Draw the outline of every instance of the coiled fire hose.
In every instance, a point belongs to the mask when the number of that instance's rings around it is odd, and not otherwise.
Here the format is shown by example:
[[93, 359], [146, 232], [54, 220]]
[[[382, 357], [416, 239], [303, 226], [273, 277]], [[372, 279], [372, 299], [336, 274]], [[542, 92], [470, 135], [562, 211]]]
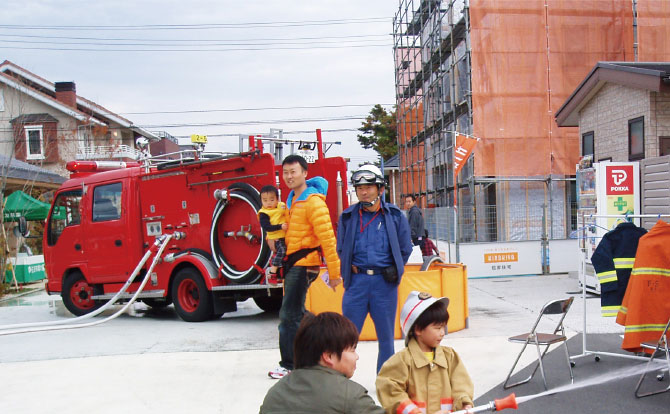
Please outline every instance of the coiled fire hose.
[[[129, 306], [133, 304], [147, 283], [154, 268], [171, 238], [179, 239], [184, 237], [183, 233], [178, 232], [174, 234], [165, 234], [157, 238], [154, 243], [142, 258], [120, 291], [104, 305], [95, 311], [72, 319], [56, 321], [17, 324], [0, 326], [0, 336], [24, 333], [66, 329], [71, 329], [94, 326], [114, 319], [127, 310]], [[86, 323], [78, 323], [84, 320], [89, 319], [100, 314], [114, 304], [127, 289], [153, 252], [157, 253], [156, 254], [139, 287], [130, 300], [119, 310], [113, 314], [103, 319]]]

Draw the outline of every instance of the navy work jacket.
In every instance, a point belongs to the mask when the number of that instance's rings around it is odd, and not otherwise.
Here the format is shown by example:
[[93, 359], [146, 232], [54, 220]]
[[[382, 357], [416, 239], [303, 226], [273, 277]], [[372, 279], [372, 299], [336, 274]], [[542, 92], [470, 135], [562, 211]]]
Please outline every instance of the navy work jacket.
[[[401, 210], [393, 204], [387, 203], [382, 199], [381, 204], [382, 213], [394, 262], [399, 274], [398, 284], [404, 272], [404, 266], [412, 251], [411, 233], [407, 219]], [[354, 243], [356, 232], [360, 231], [359, 214], [360, 204], [356, 203], [345, 210], [339, 218], [337, 230], [337, 250], [341, 265], [341, 272], [344, 289], [348, 288], [351, 282], [352, 272], [351, 268], [353, 256]]]

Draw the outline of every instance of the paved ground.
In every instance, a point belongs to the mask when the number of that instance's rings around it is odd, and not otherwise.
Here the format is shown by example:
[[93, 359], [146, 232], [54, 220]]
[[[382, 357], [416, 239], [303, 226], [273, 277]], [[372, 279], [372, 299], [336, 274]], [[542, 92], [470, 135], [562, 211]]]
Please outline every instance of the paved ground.
[[[260, 312], [252, 301], [241, 303], [238, 313], [225, 315], [221, 320], [192, 324], [179, 321], [171, 307], [158, 313], [139, 304], [128, 314], [99, 327], [55, 332], [0, 336], [0, 413], [66, 412], [71, 413], [138, 411], [146, 413], [196, 412], [203, 413], [256, 413], [266, 391], [274, 382], [266, 377], [268, 369], [274, 367], [279, 357], [277, 342], [277, 316]], [[447, 335], [443, 343], [455, 348], [463, 359], [475, 383], [475, 397], [497, 398], [505, 395], [490, 395], [503, 380], [520, 348], [507, 342], [507, 337], [521, 333], [530, 327], [542, 305], [548, 300], [575, 295], [577, 299], [566, 320], [567, 332], [572, 336], [583, 330], [584, 302], [576, 279], [564, 275], [469, 280], [470, 328]], [[38, 294], [0, 303], [0, 326], [14, 323], [67, 318], [59, 298]], [[374, 395], [376, 342], [363, 342], [358, 347], [360, 359], [353, 379], [362, 384]], [[586, 296], [587, 333], [622, 333], [621, 327], [599, 316], [599, 299]], [[618, 348], [618, 335], [608, 335], [608, 346]], [[573, 339], [572, 352], [581, 352], [581, 340]], [[534, 361], [532, 353], [527, 352], [522, 366]], [[396, 350], [402, 347], [402, 341], [396, 341]], [[574, 407], [579, 407], [579, 401], [573, 401]]]

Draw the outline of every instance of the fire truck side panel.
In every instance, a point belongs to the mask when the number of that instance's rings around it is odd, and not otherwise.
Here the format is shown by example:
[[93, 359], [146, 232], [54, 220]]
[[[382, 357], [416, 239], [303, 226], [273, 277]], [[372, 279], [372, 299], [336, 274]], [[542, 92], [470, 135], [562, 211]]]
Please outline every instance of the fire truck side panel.
[[[146, 247], [152, 243], [159, 234], [177, 231], [187, 234], [183, 240], [171, 240], [167, 253], [178, 253], [188, 251], [202, 252], [201, 259], [210, 261], [213, 268], [217, 269], [211, 258], [218, 252], [212, 252], [210, 241], [212, 230], [216, 227], [215, 240], [220, 252], [231, 266], [242, 271], [248, 269], [257, 257], [262, 246], [262, 232], [254, 209], [247, 204], [235, 198], [230, 198], [217, 223], [212, 222], [217, 202], [213, 194], [216, 189], [228, 189], [232, 184], [247, 183], [258, 191], [263, 185], [274, 184], [273, 170], [274, 160], [270, 153], [254, 157], [248, 156], [204, 162], [185, 167], [167, 168], [142, 176], [139, 181], [140, 211], [143, 241]], [[158, 288], [168, 291], [170, 279], [174, 274], [175, 265], [161, 264], [155, 268], [158, 275]], [[199, 266], [208, 289], [228, 283], [217, 271], [214, 278], [210, 277], [209, 272]], [[257, 237], [250, 241], [243, 237], [226, 237], [224, 233], [236, 233], [242, 230], [247, 231]], [[181, 256], [179, 260], [194, 260], [193, 257]]]

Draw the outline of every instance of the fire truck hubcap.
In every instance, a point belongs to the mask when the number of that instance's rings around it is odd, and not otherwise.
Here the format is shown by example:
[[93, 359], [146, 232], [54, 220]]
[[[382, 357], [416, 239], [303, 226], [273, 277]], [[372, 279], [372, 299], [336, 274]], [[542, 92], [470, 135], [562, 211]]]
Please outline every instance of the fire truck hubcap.
[[84, 309], [88, 309], [94, 307], [94, 302], [91, 298], [93, 294], [93, 290], [91, 286], [85, 281], [80, 280], [74, 283], [70, 291], [70, 297], [73, 304], [80, 308]]
[[189, 279], [186, 279], [181, 282], [178, 289], [178, 295], [179, 301], [183, 309], [188, 312], [193, 312], [197, 309], [200, 302], [198, 287], [194, 281]]

